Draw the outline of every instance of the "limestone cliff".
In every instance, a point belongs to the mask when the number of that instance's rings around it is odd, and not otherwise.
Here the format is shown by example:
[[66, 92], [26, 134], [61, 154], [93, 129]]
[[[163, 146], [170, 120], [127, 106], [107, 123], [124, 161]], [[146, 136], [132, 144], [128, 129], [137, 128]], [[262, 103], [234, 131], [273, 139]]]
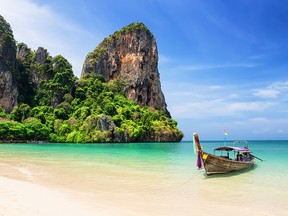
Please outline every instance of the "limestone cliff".
[[9, 24], [5, 20], [0, 14], [0, 105], [4, 108], [6, 112], [10, 112], [17, 103], [18, 92], [15, 80], [15, 73], [17, 73], [16, 68], [16, 47], [15, 42], [12, 31]]
[[106, 38], [97, 46], [95, 50], [87, 55], [82, 71], [81, 76], [86, 76], [89, 74], [102, 74], [107, 82], [118, 77], [122, 79], [126, 84], [125, 89], [126, 97], [133, 100], [138, 104], [142, 106], [148, 106], [163, 110], [168, 112], [164, 96], [161, 89], [160, 79], [158, 69], [158, 53], [155, 38], [143, 23], [132, 23]]
[[17, 63], [17, 67], [19, 74], [17, 85], [19, 93], [18, 98], [18, 102], [19, 104], [24, 103], [33, 106], [33, 102], [35, 97], [35, 85], [32, 81], [32, 76], [30, 68], [32, 61], [32, 59], [33, 53], [31, 49], [27, 47], [27, 45], [23, 43], [19, 43], [17, 46], [17, 51], [16, 55]]
[[[45, 48], [40, 47], [36, 51], [32, 51], [26, 44], [19, 42], [16, 46], [10, 26], [0, 15], [0, 106], [4, 108], [7, 115], [0, 111], [6, 119], [3, 124], [7, 126], [2, 132], [1, 138], [12, 140], [50, 139], [51, 142], [161, 142], [181, 141], [183, 134], [177, 127], [177, 122], [172, 119], [167, 109], [164, 96], [161, 90], [160, 79], [158, 69], [158, 55], [156, 43], [154, 37], [143, 23], [134, 23], [106, 38], [94, 51], [87, 55], [82, 72], [83, 79], [77, 80], [73, 73], [71, 64], [65, 58], [60, 55], [52, 57]], [[37, 126], [30, 129], [30, 119], [37, 121]], [[17, 121], [17, 123], [7, 124], [10, 120]], [[135, 101], [138, 105], [132, 104], [131, 99]], [[40, 127], [41, 133], [34, 129]], [[102, 75], [97, 78], [93, 75]], [[103, 77], [107, 83], [103, 82]]]
[[34, 60], [31, 66], [32, 81], [37, 85], [43, 80], [44, 81], [46, 81], [52, 78], [53, 74], [52, 67], [52, 58], [49, 54], [47, 50], [42, 47], [39, 47], [36, 51]]
[[28, 48], [26, 44], [21, 43], [17, 45], [17, 68], [19, 72], [19, 77], [18, 86], [19, 92], [18, 103], [25, 103], [31, 105], [29, 106], [40, 105], [44, 105], [51, 106], [54, 108], [63, 101], [63, 96], [67, 93], [71, 93], [71, 90], [74, 85], [75, 81], [75, 77], [73, 73], [71, 64], [63, 57], [59, 55], [54, 57], [51, 57], [47, 50], [43, 47], [39, 47], [36, 51], [32, 51]]

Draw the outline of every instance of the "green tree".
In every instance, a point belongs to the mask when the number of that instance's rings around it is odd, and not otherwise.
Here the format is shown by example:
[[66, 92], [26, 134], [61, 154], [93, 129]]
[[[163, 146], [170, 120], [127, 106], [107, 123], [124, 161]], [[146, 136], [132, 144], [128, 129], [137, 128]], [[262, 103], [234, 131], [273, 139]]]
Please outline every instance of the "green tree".
[[29, 119], [25, 120], [24, 124], [26, 128], [28, 137], [27, 138], [29, 139], [38, 141], [39, 140], [49, 140], [49, 135], [51, 131], [48, 127], [43, 124], [42, 124], [40, 120], [36, 118], [27, 118]]
[[0, 118], [5, 118], [6, 116], [5, 110], [1, 107], [3, 106], [0, 106]]
[[49, 116], [53, 115], [54, 111], [52, 107], [48, 106], [37, 106], [33, 108], [30, 112], [30, 116], [33, 117], [37, 118], [37, 119], [41, 120], [41, 123], [45, 124], [49, 118]]
[[24, 140], [28, 137], [26, 137], [26, 132], [25, 128], [23, 124], [15, 121], [8, 121], [4, 122], [0, 122], [0, 136], [2, 140], [7, 140], [11, 141], [16, 140]]
[[25, 119], [29, 117], [31, 108], [28, 104], [21, 104], [19, 105], [14, 107], [10, 114], [10, 117], [11, 119], [16, 121], [21, 122]]
[[1, 140], [5, 140], [9, 138], [8, 134], [9, 132], [10, 127], [9, 126], [8, 122], [0, 122], [0, 138]]
[[116, 108], [114, 104], [115, 103], [107, 102], [109, 103], [105, 103], [103, 110], [104, 114], [107, 115], [114, 116], [116, 113]]

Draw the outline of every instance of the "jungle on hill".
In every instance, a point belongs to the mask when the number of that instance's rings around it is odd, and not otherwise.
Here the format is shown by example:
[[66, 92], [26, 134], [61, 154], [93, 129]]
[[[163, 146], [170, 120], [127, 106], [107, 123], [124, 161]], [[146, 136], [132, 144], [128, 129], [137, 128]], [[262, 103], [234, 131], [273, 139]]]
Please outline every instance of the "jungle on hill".
[[[164, 135], [178, 133], [181, 137], [181, 133], [177, 128], [176, 120], [172, 120], [168, 113], [147, 106], [141, 107], [125, 97], [123, 89], [124, 82], [119, 78], [106, 83], [101, 75], [82, 78], [78, 79], [73, 75], [72, 68], [68, 61], [61, 56], [57, 56], [53, 59], [47, 60], [46, 64], [42, 65], [37, 65], [34, 61], [35, 56], [32, 52], [29, 59], [25, 59], [32, 64], [27, 64], [26, 61], [19, 65], [23, 71], [27, 72], [32, 68], [37, 68], [37, 71], [49, 72], [51, 79], [40, 82], [38, 87], [31, 82], [31, 77], [24, 82], [19, 82], [19, 97], [20, 104], [14, 107], [10, 114], [6, 114], [4, 110], [0, 107], [0, 136], [2, 142], [29, 141], [70, 142], [82, 143], [97, 142], [134, 142], [158, 140], [159, 141], [167, 141]], [[55, 107], [52, 106], [55, 100], [62, 101]], [[51, 66], [54, 61], [58, 62], [56, 68]], [[25, 77], [30, 77], [28, 72]]]
[[[74, 75], [71, 64], [61, 55], [51, 57], [46, 49], [41, 46], [34, 52], [23, 43], [16, 44], [9, 24], [0, 16], [0, 40], [0, 103], [0, 142], [23, 142], [40, 141], [62, 143], [92, 143], [115, 142], [162, 142], [181, 141], [183, 134], [177, 127], [177, 122], [172, 119], [168, 111], [159, 107], [142, 106], [126, 97], [124, 88], [128, 83], [120, 77], [107, 81], [103, 75], [92, 73], [78, 78]], [[8, 90], [13, 91], [13, 96]], [[16, 102], [10, 102], [16, 98]]]
[[[170, 117], [169, 113], [146, 106], [142, 107], [138, 105], [133, 101], [126, 98], [123, 90], [124, 82], [121, 78], [105, 82], [102, 75], [91, 75], [79, 79], [74, 76], [70, 63], [63, 57], [59, 55], [53, 58], [48, 55], [43, 64], [37, 63], [37, 54], [28, 49], [25, 44], [19, 43], [16, 48], [19, 50], [27, 48], [25, 58], [18, 59], [18, 70], [22, 73], [17, 82], [19, 91], [18, 100], [19, 104], [13, 108], [9, 114], [5, 113], [4, 109], [0, 108], [0, 138], [2, 142], [44, 141], [51, 142], [71, 143], [124, 142], [159, 141], [170, 141], [172, 133], [182, 137], [182, 133], [177, 128], [177, 122]], [[32, 81], [31, 71], [36, 71], [42, 77], [49, 77], [49, 79], [40, 79], [39, 84], [35, 85]], [[47, 54], [46, 50], [41, 49]]]

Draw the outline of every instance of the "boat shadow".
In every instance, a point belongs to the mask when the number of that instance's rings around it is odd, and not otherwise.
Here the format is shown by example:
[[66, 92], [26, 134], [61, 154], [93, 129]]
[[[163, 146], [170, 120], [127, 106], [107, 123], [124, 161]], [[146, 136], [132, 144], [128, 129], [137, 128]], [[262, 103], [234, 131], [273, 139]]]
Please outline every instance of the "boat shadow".
[[206, 173], [202, 174], [207, 178], [205, 179], [218, 178], [222, 178], [233, 177], [246, 173], [252, 172], [256, 169], [258, 165], [256, 164], [254, 164], [254, 165], [250, 167], [243, 170], [235, 171], [229, 173], [223, 174], [217, 174], [207, 175]]

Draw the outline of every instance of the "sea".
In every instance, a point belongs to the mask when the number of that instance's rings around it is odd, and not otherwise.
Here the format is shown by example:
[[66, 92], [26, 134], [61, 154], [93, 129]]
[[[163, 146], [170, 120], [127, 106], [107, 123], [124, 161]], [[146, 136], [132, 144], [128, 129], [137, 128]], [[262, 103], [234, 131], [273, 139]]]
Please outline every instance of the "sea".
[[[203, 169], [198, 170], [196, 166], [196, 158], [191, 141], [184, 141], [177, 143], [133, 143], [103, 144], [0, 144], [0, 175], [7, 178], [16, 179], [46, 186], [69, 194], [98, 207], [104, 215], [112, 215], [112, 211], [118, 215], [209, 215], [221, 215], [230, 213], [234, 215], [268, 215], [283, 216], [288, 214], [288, 141], [275, 141], [271, 140], [259, 141], [247, 141], [252, 154], [263, 160], [257, 160], [254, 166], [243, 171], [207, 176]], [[212, 153], [214, 148], [223, 145], [223, 141], [201, 141], [201, 145], [205, 151]], [[232, 142], [226, 141], [226, 145], [233, 145]]]

